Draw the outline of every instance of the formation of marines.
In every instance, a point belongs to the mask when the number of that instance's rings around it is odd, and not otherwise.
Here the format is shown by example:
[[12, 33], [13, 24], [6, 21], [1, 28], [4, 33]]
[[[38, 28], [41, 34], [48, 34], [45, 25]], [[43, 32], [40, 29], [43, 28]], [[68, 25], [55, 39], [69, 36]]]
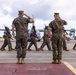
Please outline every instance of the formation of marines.
[[[64, 33], [64, 28], [63, 30], [64, 25], [67, 25], [67, 22], [66, 21], [61, 19], [59, 15], [59, 13], [54, 13], [54, 20], [50, 22], [48, 26], [45, 26], [43, 38], [43, 42], [40, 48], [37, 47], [37, 43], [36, 38], [38, 38], [36, 32], [35, 26], [33, 26], [31, 31], [30, 38], [30, 43], [27, 49], [28, 41], [28, 23], [34, 23], [34, 19], [33, 19], [24, 13], [24, 11], [19, 11], [18, 16], [18, 17], [13, 20], [12, 25], [12, 33], [13, 37], [17, 38], [16, 39], [16, 43], [17, 57], [17, 64], [24, 64], [25, 62], [24, 60], [26, 56], [26, 52], [27, 50], [30, 51], [32, 50], [30, 49], [32, 45], [34, 45], [36, 50], [37, 51], [41, 51], [39, 50], [43, 51], [44, 46], [46, 45], [49, 51], [53, 51], [53, 62], [51, 63], [56, 64], [60, 64], [62, 59], [62, 47], [63, 49], [63, 50], [68, 51], [67, 48], [65, 39], [65, 35], [63, 35]], [[1, 48], [2, 51], [6, 49], [5, 48], [8, 44], [8, 47], [9, 51], [13, 50], [12, 47], [10, 39], [11, 39], [11, 35], [10, 37], [7, 33], [8, 32], [4, 32], [4, 37], [3, 35], [4, 39], [4, 42]], [[13, 35], [15, 35], [14, 31], [15, 32], [16, 29], [16, 37]], [[52, 49], [50, 43], [50, 41], [52, 44]]]

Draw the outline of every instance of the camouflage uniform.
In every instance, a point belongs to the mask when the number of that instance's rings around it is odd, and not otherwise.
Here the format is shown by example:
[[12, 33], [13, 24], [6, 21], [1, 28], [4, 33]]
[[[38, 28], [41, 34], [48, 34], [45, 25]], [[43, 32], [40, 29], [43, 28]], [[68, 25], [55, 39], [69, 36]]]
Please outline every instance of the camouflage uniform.
[[75, 47], [76, 49], [76, 42], [73, 48], [73, 50], [76, 50]]
[[2, 51], [6, 49], [5, 48], [8, 44], [8, 50], [11, 51], [13, 50], [12, 47], [11, 43], [10, 38], [5, 31], [3, 37], [4, 38], [4, 42], [1, 48]]
[[63, 36], [62, 42], [63, 40], [63, 50], [68, 51], [70, 50], [67, 50], [66, 38], [65, 33]]
[[48, 49], [50, 52], [51, 50], [50, 41], [50, 37], [52, 36], [48, 37], [48, 31], [47, 33], [48, 30], [48, 26], [47, 29], [44, 30], [43, 42], [40, 48], [43, 52], [43, 49], [46, 44]]
[[26, 49], [27, 45], [28, 41], [27, 43], [28, 33], [28, 23], [32, 22], [30, 20], [30, 19], [22, 17], [18, 17], [14, 19], [13, 24], [13, 25], [16, 29], [16, 44], [17, 54], [17, 58], [25, 58], [26, 56]]
[[30, 36], [30, 43], [28, 47], [28, 51], [31, 51], [30, 47], [33, 45], [35, 46], [36, 50], [37, 51], [38, 51], [37, 42], [36, 37], [37, 39], [36, 29], [35, 31], [35, 26], [33, 26]]
[[38, 51], [36, 40], [37, 42], [36, 38], [37, 37], [33, 35], [35, 34], [31, 34], [30, 39], [30, 43], [28, 47], [28, 51], [32, 50], [30, 48], [33, 44], [35, 47], [37, 52], [37, 49]]
[[53, 55], [53, 60], [58, 60], [56, 59], [61, 60], [62, 58], [62, 39], [63, 29], [63, 25], [66, 25], [67, 24], [65, 20], [53, 20], [49, 25], [50, 28], [51, 26], [52, 30], [52, 41]]

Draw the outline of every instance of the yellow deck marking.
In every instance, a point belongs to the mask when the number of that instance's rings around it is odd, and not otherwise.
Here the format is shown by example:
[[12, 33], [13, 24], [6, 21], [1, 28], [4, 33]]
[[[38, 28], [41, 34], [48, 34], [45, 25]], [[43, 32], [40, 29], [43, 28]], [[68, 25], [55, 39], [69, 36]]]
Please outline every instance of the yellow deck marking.
[[76, 69], [69, 64], [70, 63], [64, 62], [63, 62], [72, 72], [76, 75]]

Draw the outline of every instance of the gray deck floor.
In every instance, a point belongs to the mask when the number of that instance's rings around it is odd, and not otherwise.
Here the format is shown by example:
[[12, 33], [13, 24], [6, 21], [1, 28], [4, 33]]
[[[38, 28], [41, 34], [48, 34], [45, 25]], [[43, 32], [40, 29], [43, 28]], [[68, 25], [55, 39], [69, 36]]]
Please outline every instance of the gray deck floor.
[[[46, 46], [44, 49], [44, 51], [35, 51], [35, 49], [33, 45], [32, 48], [31, 46], [32, 51], [27, 51], [27, 54], [25, 60], [26, 63], [51, 63], [52, 61], [52, 51], [48, 51]], [[76, 68], [76, 51], [72, 49], [74, 45], [76, 42], [75, 40], [72, 40], [68, 43], [67, 41], [67, 46], [69, 51], [63, 51], [63, 57], [62, 61], [64, 62], [68, 62], [70, 64], [75, 68]], [[16, 51], [8, 51], [8, 47], [7, 46], [5, 51], [0, 51], [0, 63], [16, 63]], [[15, 43], [13, 40], [12, 44], [13, 48], [15, 47]], [[38, 42], [38, 46], [39, 48], [42, 42]], [[0, 47], [3, 43], [3, 41], [0, 41]], [[29, 44], [29, 43], [28, 42], [28, 44]]]

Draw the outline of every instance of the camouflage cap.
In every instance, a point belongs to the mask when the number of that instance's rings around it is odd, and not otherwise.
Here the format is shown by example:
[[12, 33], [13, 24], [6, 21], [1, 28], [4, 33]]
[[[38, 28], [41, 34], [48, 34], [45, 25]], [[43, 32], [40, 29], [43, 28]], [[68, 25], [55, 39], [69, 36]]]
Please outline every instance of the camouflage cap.
[[21, 14], [25, 12], [21, 10], [17, 12], [19, 12], [19, 14]]
[[54, 13], [54, 15], [59, 15], [59, 13]]

